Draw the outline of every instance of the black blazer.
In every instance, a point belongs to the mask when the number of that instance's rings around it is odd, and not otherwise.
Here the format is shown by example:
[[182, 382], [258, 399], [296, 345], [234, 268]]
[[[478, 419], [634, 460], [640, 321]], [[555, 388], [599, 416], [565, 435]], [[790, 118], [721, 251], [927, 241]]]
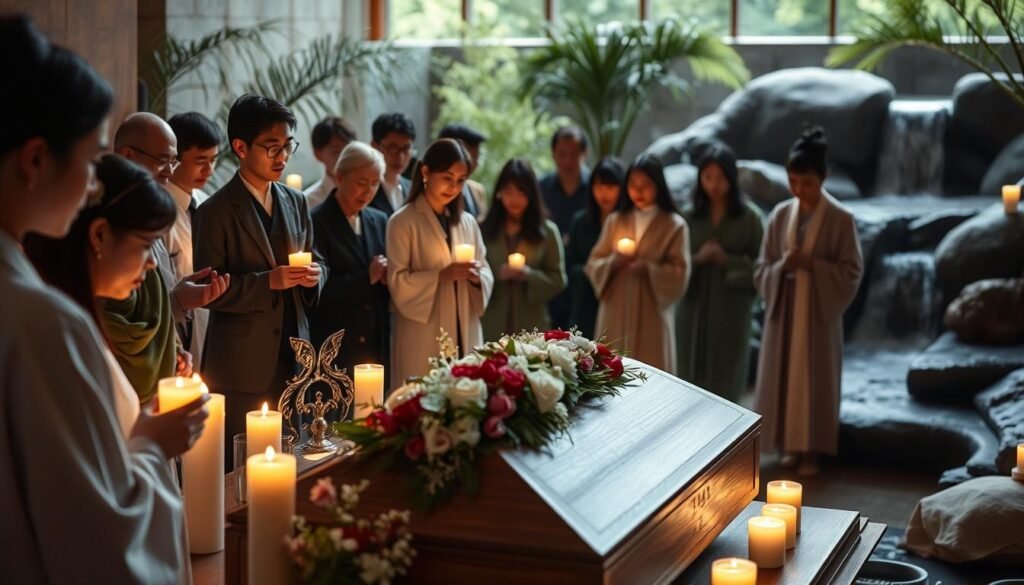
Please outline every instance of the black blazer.
[[[303, 307], [317, 302], [326, 274], [322, 276], [319, 286], [310, 288], [298, 286], [285, 291], [270, 290], [269, 278], [271, 269], [288, 263], [287, 255], [276, 257], [252, 200], [252, 196], [237, 174], [197, 209], [193, 219], [194, 264], [201, 266], [210, 266], [219, 273], [232, 275], [230, 287], [222, 296], [208, 305], [210, 316], [203, 369], [204, 378], [212, 388], [239, 392], [264, 393], [273, 381], [282, 340], [285, 302], [284, 295], [291, 295], [299, 337], [309, 339], [308, 321]], [[302, 193], [274, 182], [271, 187], [275, 196], [274, 214], [283, 222], [291, 252], [313, 249], [313, 228], [306, 200]], [[314, 261], [323, 262], [314, 252]]]
[[333, 192], [323, 204], [314, 209], [312, 216], [314, 230], [315, 248], [326, 264], [329, 275], [320, 296], [319, 304], [308, 308], [312, 344], [318, 349], [327, 337], [342, 329], [346, 331], [336, 363], [339, 367], [348, 368], [348, 376], [354, 377], [352, 366], [362, 363], [382, 363], [387, 373], [390, 354], [390, 298], [386, 284], [369, 284], [369, 265], [373, 257], [385, 254], [387, 216], [381, 211], [367, 207], [360, 211], [362, 238], [355, 235]]
[[[385, 192], [383, 181], [379, 187], [377, 192], [367, 207], [376, 209], [382, 211], [389, 218], [396, 210], [392, 205]], [[411, 190], [411, 181], [403, 176], [399, 176], [399, 183], [407, 200]]]

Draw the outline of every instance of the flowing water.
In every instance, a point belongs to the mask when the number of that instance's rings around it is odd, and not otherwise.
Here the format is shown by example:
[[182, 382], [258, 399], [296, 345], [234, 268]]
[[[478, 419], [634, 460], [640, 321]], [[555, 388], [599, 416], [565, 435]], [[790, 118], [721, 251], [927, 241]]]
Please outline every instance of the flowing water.
[[890, 104], [888, 118], [880, 154], [876, 187], [876, 194], [940, 194], [942, 189], [944, 154], [944, 135], [949, 114], [949, 100], [893, 100]]

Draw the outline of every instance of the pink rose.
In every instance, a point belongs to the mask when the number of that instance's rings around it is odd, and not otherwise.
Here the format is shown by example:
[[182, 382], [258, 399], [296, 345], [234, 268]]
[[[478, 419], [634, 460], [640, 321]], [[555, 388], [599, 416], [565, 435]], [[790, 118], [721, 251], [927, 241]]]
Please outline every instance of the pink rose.
[[579, 367], [583, 372], [588, 373], [592, 371], [595, 366], [595, 362], [593, 358], [589, 356], [584, 356], [579, 362]]
[[557, 340], [557, 341], [570, 339], [572, 333], [564, 331], [560, 329], [550, 330], [544, 333], [544, 337], [545, 341]]
[[515, 400], [504, 392], [499, 390], [488, 399], [488, 411], [490, 415], [503, 419], [507, 418], [516, 412], [516, 404]]
[[502, 419], [496, 416], [490, 416], [485, 421], [483, 426], [484, 434], [491, 439], [497, 439], [503, 437], [506, 433], [507, 430]]
[[337, 499], [337, 494], [336, 489], [330, 477], [327, 477], [318, 479], [315, 485], [311, 488], [309, 498], [311, 503], [319, 507], [325, 508], [335, 504]]
[[422, 456], [425, 450], [425, 442], [422, 435], [417, 435], [407, 442], [404, 447], [404, 454], [411, 460], [417, 460]]

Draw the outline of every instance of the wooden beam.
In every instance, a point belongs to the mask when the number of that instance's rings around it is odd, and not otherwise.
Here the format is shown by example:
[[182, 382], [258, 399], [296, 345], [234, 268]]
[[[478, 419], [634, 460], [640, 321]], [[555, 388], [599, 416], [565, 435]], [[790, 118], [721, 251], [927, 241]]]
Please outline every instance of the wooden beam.
[[829, 0], [829, 11], [828, 34], [829, 36], [834, 38], [837, 34], [837, 22], [838, 0]]
[[387, 0], [366, 0], [367, 9], [369, 24], [369, 31], [368, 40], [375, 41], [384, 39], [387, 35]]
[[739, 33], [738, 29], [739, 25], [739, 0], [731, 0], [730, 5], [729, 35], [734, 38], [738, 37]]

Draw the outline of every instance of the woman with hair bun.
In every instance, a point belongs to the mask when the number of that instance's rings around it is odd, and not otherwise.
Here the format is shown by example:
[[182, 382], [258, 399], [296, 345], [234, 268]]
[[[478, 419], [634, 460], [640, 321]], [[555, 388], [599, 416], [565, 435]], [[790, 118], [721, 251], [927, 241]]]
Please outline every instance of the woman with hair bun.
[[767, 305], [758, 371], [756, 409], [763, 417], [763, 448], [783, 452], [783, 465], [799, 465], [798, 474], [806, 476], [818, 473], [818, 455], [836, 455], [838, 443], [838, 425], [843, 338], [843, 313], [854, 297], [863, 271], [862, 258], [853, 215], [821, 187], [827, 174], [827, 143], [821, 127], [805, 131], [792, 147], [786, 164], [793, 200], [776, 206], [768, 222], [765, 239], [753, 273], [756, 285]]

